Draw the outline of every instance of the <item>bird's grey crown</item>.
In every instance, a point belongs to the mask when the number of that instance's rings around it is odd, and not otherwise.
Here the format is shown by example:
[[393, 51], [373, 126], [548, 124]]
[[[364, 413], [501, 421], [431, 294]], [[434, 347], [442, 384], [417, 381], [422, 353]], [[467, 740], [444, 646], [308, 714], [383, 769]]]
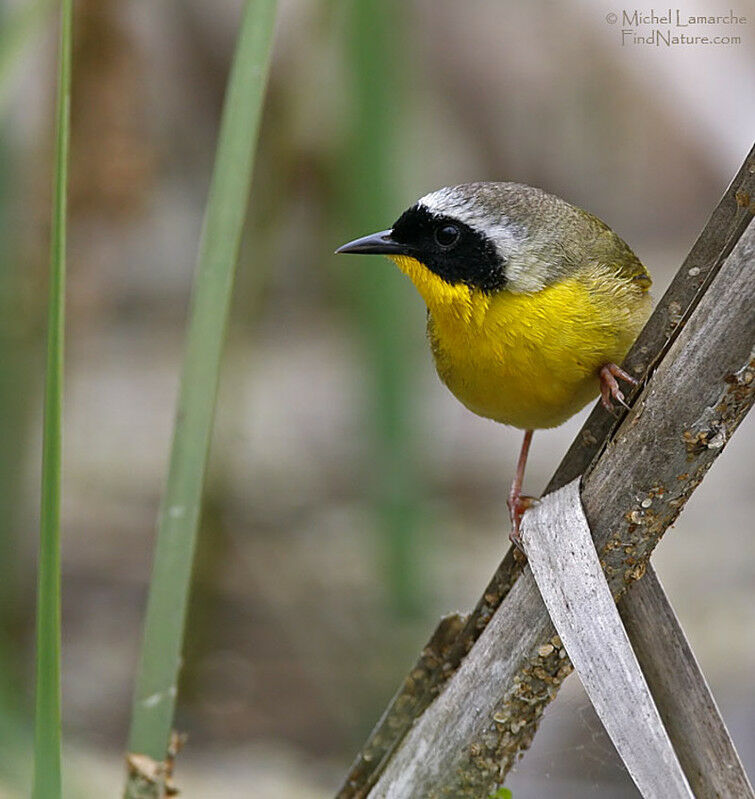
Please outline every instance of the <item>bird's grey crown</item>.
[[457, 219], [486, 237], [494, 246], [506, 264], [507, 288], [517, 292], [530, 292], [539, 290], [573, 269], [575, 260], [581, 259], [585, 243], [607, 228], [603, 223], [580, 209], [538, 188], [510, 182], [475, 182], [446, 187], [423, 196], [417, 203], [433, 214]]

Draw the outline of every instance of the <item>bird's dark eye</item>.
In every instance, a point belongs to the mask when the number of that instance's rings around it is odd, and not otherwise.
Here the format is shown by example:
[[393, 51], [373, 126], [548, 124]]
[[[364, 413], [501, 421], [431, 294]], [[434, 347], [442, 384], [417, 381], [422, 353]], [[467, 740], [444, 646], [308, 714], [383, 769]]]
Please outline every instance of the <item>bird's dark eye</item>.
[[437, 226], [434, 233], [436, 242], [442, 247], [447, 248], [452, 247], [458, 241], [460, 234], [458, 227], [457, 226], [449, 224]]

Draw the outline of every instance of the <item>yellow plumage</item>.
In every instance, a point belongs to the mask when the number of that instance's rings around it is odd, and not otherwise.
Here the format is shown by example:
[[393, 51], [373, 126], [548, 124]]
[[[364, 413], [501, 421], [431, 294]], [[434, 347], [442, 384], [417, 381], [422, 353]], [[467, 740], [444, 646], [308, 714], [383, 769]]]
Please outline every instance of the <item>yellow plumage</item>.
[[413, 281], [428, 308], [428, 335], [439, 376], [455, 396], [475, 414], [526, 430], [507, 502], [512, 522], [511, 540], [521, 550], [520, 522], [534, 498], [522, 494], [525, 467], [534, 429], [559, 426], [600, 392], [602, 405], [611, 412], [614, 400], [625, 405], [618, 379], [634, 385], [638, 381], [619, 366], [651, 312], [650, 275], [628, 245], [597, 217], [537, 188], [508, 182], [478, 182], [443, 188], [422, 197], [396, 220], [392, 228], [341, 245], [337, 252], [387, 255]]
[[428, 307], [428, 334], [439, 376], [456, 397], [474, 413], [523, 429], [545, 428], [559, 425], [599, 394], [598, 371], [605, 363], [620, 363], [650, 314], [649, 278], [638, 260], [634, 269], [591, 262], [561, 280], [531, 293], [502, 290], [490, 294], [462, 283], [449, 284], [414, 258], [402, 255], [390, 255], [400, 269], [410, 277]]

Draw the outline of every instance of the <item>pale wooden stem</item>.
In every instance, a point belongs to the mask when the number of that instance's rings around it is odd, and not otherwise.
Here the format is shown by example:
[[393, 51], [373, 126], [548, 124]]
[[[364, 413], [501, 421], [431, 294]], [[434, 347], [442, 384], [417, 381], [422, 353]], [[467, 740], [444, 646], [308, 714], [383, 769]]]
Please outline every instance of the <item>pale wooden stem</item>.
[[[616, 598], [645, 573], [647, 561], [660, 536], [671, 524], [752, 405], [755, 394], [755, 363], [751, 352], [755, 343], [755, 276], [755, 223], [751, 223], [666, 355], [608, 447], [584, 479], [582, 499], [611, 590]], [[396, 798], [425, 796], [482, 797], [501, 778], [520, 750], [531, 742], [542, 712], [571, 668], [553, 645], [555, 632], [528, 568], [524, 570], [443, 692], [414, 725], [392, 757], [370, 796]]]

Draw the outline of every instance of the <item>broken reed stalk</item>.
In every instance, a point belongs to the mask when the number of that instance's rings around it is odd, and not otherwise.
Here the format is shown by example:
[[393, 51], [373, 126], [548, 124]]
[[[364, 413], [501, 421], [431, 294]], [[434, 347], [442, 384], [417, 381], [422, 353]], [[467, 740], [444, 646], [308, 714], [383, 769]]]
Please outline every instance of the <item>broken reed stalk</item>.
[[[129, 750], [158, 763], [165, 759], [171, 733], [201, 498], [212, 428], [219, 372], [235, 269], [245, 218], [275, 22], [276, 0], [246, 0], [238, 40], [227, 86], [212, 178], [201, 237], [197, 269], [194, 280], [168, 476], [159, 514], [156, 551], [150, 585], [141, 657], [132, 712]], [[127, 797], [162, 797], [164, 774], [153, 779], [132, 767], [126, 790]]]
[[62, 408], [64, 381], [64, 358], [67, 184], [70, 128], [71, 61], [73, 0], [63, 0], [60, 7], [60, 29], [57, 74], [56, 133], [51, 241], [46, 380], [45, 384], [40, 532], [36, 637], [36, 694], [33, 799], [56, 799], [61, 796], [61, 751], [60, 664], [61, 631], [60, 586], [60, 522], [62, 447]]
[[[484, 631], [488, 623], [521, 574], [521, 565], [510, 548], [479, 600], [455, 639], [444, 638], [442, 650], [437, 651], [429, 644], [420, 660], [404, 681], [356, 758], [338, 794], [338, 799], [356, 799], [367, 795], [413, 723], [430, 705]], [[646, 376], [672, 344], [751, 220], [755, 209], [755, 146], [729, 186], [625, 360], [625, 367], [638, 376]], [[598, 404], [581, 429], [544, 492], [549, 493], [565, 485], [586, 470], [612, 439], [625, 414], [620, 408], [618, 418], [607, 415]], [[523, 728], [513, 735], [518, 749], [528, 748], [533, 731]], [[630, 405], [641, 389], [637, 388], [628, 395]], [[659, 608], [668, 605], [656, 597]]]
[[[624, 625], [605, 577], [581, 500], [581, 479], [576, 477], [569, 485], [545, 496], [523, 517], [522, 538], [529, 568], [561, 642], [558, 655], [569, 658], [598, 717], [641, 796], [668, 799], [695, 799]], [[551, 642], [537, 653], [544, 656], [557, 646]], [[651, 621], [651, 627], [657, 633], [657, 625]]]

